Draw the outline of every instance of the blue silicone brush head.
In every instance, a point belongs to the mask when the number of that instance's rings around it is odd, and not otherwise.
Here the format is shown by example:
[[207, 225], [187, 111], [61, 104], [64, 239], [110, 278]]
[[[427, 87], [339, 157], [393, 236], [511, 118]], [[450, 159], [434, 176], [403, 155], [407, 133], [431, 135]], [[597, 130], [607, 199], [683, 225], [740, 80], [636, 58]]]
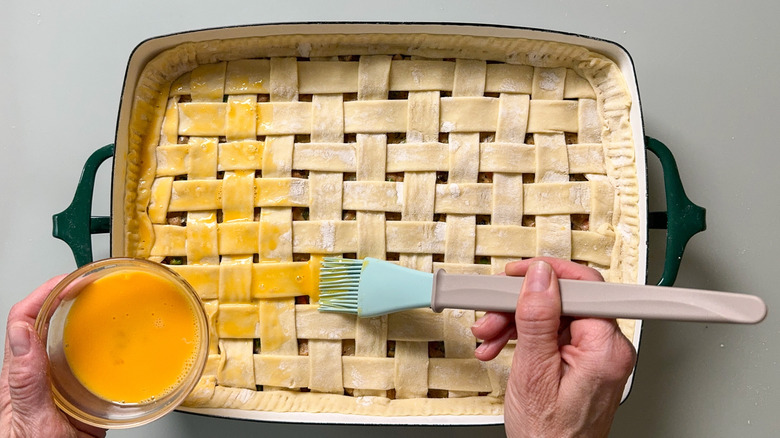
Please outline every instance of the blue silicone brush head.
[[358, 293], [360, 274], [362, 270], [363, 260], [350, 259], [335, 257], [325, 257], [321, 263], [319, 285], [320, 292], [319, 305], [319, 310], [323, 312], [330, 312], [356, 314], [358, 303]]
[[430, 306], [433, 280], [433, 275], [396, 265], [390, 262], [369, 258], [361, 260], [332, 257], [325, 257], [321, 265], [320, 272], [320, 311], [353, 314], [363, 317], [372, 317], [403, 310]]

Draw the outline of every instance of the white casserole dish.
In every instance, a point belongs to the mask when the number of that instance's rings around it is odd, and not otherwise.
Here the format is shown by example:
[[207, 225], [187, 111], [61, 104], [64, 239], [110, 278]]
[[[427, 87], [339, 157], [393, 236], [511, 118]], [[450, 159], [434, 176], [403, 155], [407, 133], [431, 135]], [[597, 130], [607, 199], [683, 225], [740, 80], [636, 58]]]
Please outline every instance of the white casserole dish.
[[[639, 264], [636, 278], [631, 281], [640, 284], [646, 283], [647, 259], [647, 230], [650, 220], [647, 208], [646, 146], [638, 90], [633, 63], [627, 51], [617, 44], [603, 40], [566, 33], [524, 28], [455, 24], [306, 23], [292, 23], [220, 28], [175, 34], [146, 40], [136, 47], [129, 59], [119, 111], [115, 144], [113, 169], [112, 206], [110, 228], [116, 231], [111, 234], [111, 256], [123, 256], [125, 245], [123, 230], [125, 219], [123, 201], [125, 197], [125, 159], [127, 155], [131, 105], [138, 80], [145, 65], [158, 54], [181, 43], [248, 37], [279, 35], [339, 34], [448, 34], [531, 39], [557, 42], [581, 46], [610, 58], [620, 68], [629, 89], [632, 102], [630, 117], [635, 147], [636, 165], [640, 197], [639, 207], [640, 221]], [[455, 425], [498, 424], [503, 422], [503, 416], [459, 416], [373, 417], [354, 415], [315, 413], [284, 413], [249, 411], [233, 409], [191, 408], [180, 407], [181, 411], [213, 416], [251, 420], [308, 423], [435, 425]], [[635, 321], [632, 343], [638, 350], [641, 336], [642, 321]], [[57, 232], [57, 225], [64, 229], [64, 213], [55, 217], [55, 235], [66, 240], [66, 232]], [[629, 395], [633, 378], [633, 373], [624, 389], [623, 400]], [[93, 219], [91, 229], [95, 232], [97, 221]], [[103, 156], [95, 160], [105, 159], [111, 155], [104, 152]]]

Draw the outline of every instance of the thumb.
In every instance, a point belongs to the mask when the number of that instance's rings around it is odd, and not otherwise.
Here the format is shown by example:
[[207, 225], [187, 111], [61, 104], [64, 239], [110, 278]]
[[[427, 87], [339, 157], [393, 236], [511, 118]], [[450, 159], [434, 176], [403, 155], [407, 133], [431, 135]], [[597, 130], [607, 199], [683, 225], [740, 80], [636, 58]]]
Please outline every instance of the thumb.
[[48, 362], [43, 344], [28, 322], [14, 322], [7, 328], [7, 334], [11, 355], [8, 372], [8, 381], [13, 417], [26, 423], [35, 423], [38, 416], [51, 412], [54, 408], [48, 376]]
[[[529, 266], [522, 285], [515, 314], [515, 322], [517, 334], [517, 342], [513, 359], [512, 371], [520, 373], [516, 378], [521, 382], [551, 385], [545, 389], [557, 391], [561, 369], [558, 342], [558, 334], [561, 312], [561, 301], [557, 278], [550, 264], [543, 261], [536, 261]], [[525, 388], [537, 391], [543, 388]]]
[[515, 316], [515, 320], [518, 337], [518, 347], [522, 349], [529, 348], [535, 356], [543, 350], [558, 352], [558, 329], [560, 325], [561, 307], [561, 299], [557, 279], [550, 264], [543, 261], [535, 261], [529, 267], [522, 285]]

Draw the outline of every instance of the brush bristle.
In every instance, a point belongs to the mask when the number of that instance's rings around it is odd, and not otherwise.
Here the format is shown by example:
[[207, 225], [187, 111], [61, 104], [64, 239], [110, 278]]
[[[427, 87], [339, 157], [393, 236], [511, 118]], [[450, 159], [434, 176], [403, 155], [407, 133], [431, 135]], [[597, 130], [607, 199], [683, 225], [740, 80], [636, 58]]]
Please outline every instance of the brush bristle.
[[353, 314], [357, 314], [358, 308], [358, 289], [364, 260], [349, 259], [337, 257], [325, 257], [321, 263], [319, 287], [320, 291], [319, 303], [321, 311]]

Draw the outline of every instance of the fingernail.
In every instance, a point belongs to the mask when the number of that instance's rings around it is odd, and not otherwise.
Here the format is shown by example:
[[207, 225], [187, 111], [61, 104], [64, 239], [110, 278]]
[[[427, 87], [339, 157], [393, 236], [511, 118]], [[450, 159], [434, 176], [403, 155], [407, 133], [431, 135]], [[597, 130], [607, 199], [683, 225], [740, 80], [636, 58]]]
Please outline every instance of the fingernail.
[[484, 324], [484, 319], [485, 319], [484, 317], [477, 320], [473, 323], [472, 328], [478, 328]]
[[541, 292], [546, 291], [549, 287], [552, 268], [549, 264], [543, 261], [536, 261], [530, 265], [525, 277], [525, 290], [529, 292]]
[[13, 356], [17, 357], [26, 355], [30, 350], [31, 345], [30, 336], [30, 330], [27, 324], [14, 324], [8, 328], [7, 334], [10, 348]]
[[483, 343], [476, 347], [475, 352], [477, 354], [482, 353], [487, 347], [488, 346], [484, 343]]

